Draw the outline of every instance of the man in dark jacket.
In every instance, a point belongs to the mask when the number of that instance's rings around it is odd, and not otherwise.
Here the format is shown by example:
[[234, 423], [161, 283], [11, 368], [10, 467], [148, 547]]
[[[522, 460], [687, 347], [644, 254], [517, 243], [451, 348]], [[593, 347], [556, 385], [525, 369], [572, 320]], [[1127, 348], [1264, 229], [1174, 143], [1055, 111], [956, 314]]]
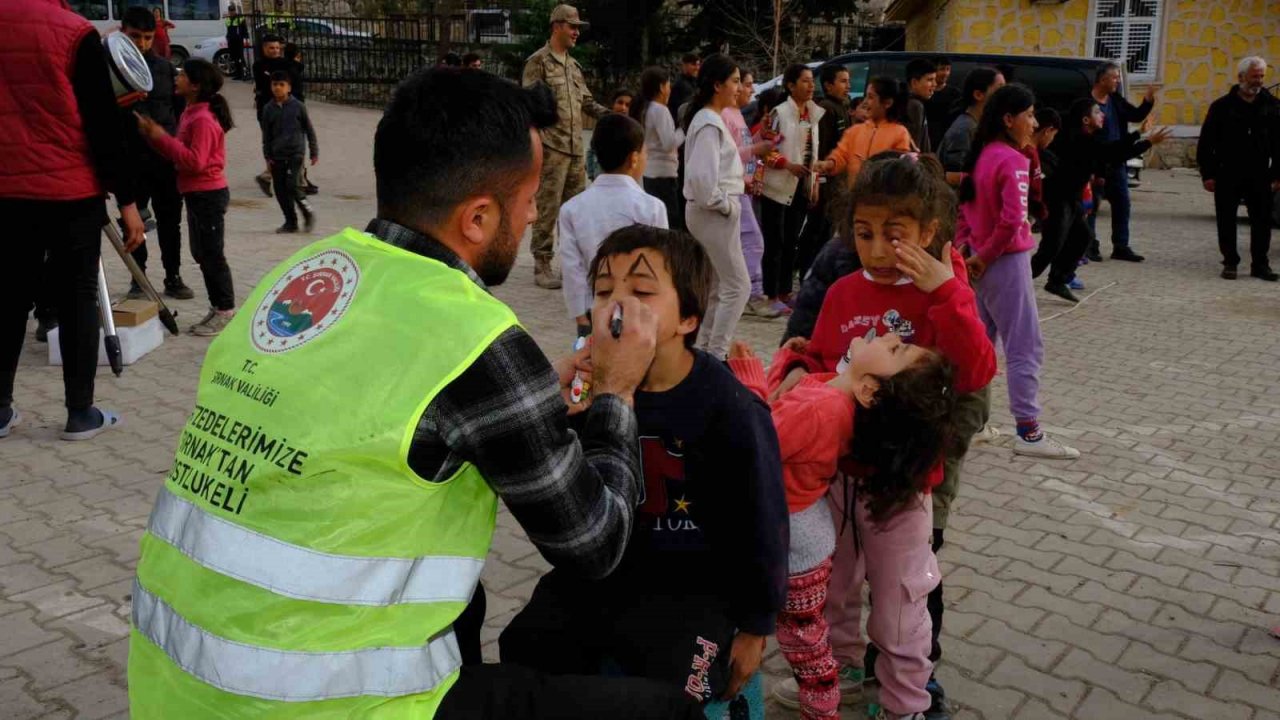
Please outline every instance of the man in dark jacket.
[[697, 87], [697, 76], [700, 69], [701, 60], [698, 54], [690, 52], [683, 55], [681, 63], [681, 73], [673, 82], [668, 105], [673, 115], [676, 125], [680, 126], [679, 108], [693, 97]]
[[[1135, 107], [1120, 92], [1120, 67], [1114, 63], [1106, 63], [1096, 71], [1092, 96], [1104, 113], [1104, 122], [1101, 139], [1105, 142], [1115, 142], [1123, 139], [1128, 132], [1128, 124], [1144, 121], [1153, 109], [1156, 90], [1154, 85], [1148, 86], [1141, 105]], [[1129, 233], [1130, 201], [1127, 168], [1123, 161], [1108, 166], [1100, 179], [1104, 182], [1099, 192], [1095, 192], [1095, 198], [1105, 197], [1112, 207], [1112, 259], [1141, 263], [1145, 258], [1131, 249]], [[1101, 261], [1100, 251], [1096, 247], [1090, 249], [1090, 260]], [[1094, 226], [1094, 216], [1090, 217], [1090, 226]]]
[[907, 103], [905, 124], [918, 151], [928, 153], [934, 151], [930, 139], [930, 130], [929, 119], [926, 112], [926, 105], [933, 96], [936, 88], [937, 69], [931, 60], [924, 58], [915, 58], [907, 63], [905, 70], [909, 95]]
[[925, 104], [925, 111], [929, 129], [930, 146], [936, 151], [940, 146], [944, 135], [956, 117], [965, 110], [965, 99], [962, 95], [961, 88], [948, 82], [953, 68], [950, 59], [944, 56], [938, 56], [932, 60], [936, 68], [936, 88], [933, 95]]
[[[254, 87], [255, 110], [260, 125], [264, 109], [272, 100], [271, 79], [274, 73], [283, 71], [290, 74], [290, 86], [297, 84], [294, 75], [296, 69], [293, 62], [284, 57], [284, 43], [280, 35], [268, 34], [261, 39], [261, 57], [253, 63], [252, 72]], [[254, 179], [266, 196], [272, 196], [272, 175], [269, 167]]]
[[[164, 292], [167, 296], [179, 299], [190, 299], [195, 295], [180, 277], [182, 199], [177, 189], [175, 168], [172, 163], [155, 152], [139, 133], [128, 133], [131, 157], [137, 161], [137, 205], [144, 214], [149, 204], [154, 214], [162, 264], [165, 271]], [[142, 53], [152, 74], [153, 88], [144, 99], [133, 105], [132, 111], [151, 118], [172, 135], [176, 135], [177, 122], [183, 101], [175, 95], [175, 70], [173, 64], [150, 51], [157, 21], [151, 11], [141, 6], [127, 9], [122, 19], [122, 30]], [[132, 252], [140, 268], [145, 272], [149, 255], [145, 242]], [[141, 298], [145, 295], [135, 280], [129, 291], [129, 298]]]
[[240, 14], [236, 4], [229, 4], [227, 11], [227, 15], [224, 21], [226, 28], [225, 40], [230, 58], [231, 68], [231, 76], [237, 80], [243, 80], [245, 75], [245, 50], [244, 45], [248, 35], [248, 30], [244, 16]]
[[1236, 222], [1238, 206], [1243, 199], [1251, 226], [1251, 276], [1275, 282], [1280, 276], [1270, 268], [1268, 256], [1270, 241], [1270, 210], [1272, 194], [1280, 191], [1280, 101], [1263, 87], [1267, 66], [1261, 57], [1249, 57], [1240, 62], [1238, 75], [1239, 83], [1211, 105], [1201, 129], [1197, 155], [1204, 187], [1214, 195], [1219, 245], [1223, 258], [1222, 278], [1235, 279], [1240, 258], [1236, 245]]

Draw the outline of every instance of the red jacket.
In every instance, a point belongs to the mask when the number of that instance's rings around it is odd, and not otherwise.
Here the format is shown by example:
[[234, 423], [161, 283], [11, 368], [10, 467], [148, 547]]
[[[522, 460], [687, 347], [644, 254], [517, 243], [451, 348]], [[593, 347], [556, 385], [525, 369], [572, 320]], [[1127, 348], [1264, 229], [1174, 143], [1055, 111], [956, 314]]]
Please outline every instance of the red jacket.
[[[785, 349], [780, 350], [770, 369], [769, 386], [776, 387], [791, 369], [801, 365], [811, 373], [836, 373], [838, 364], [855, 337], [874, 337], [894, 330], [911, 344], [937, 349], [955, 365], [955, 391], [960, 394], [972, 393], [986, 386], [996, 373], [995, 350], [987, 336], [985, 326], [978, 315], [975, 296], [968, 284], [963, 258], [953, 250], [951, 259], [955, 276], [931, 293], [925, 293], [909, 282], [896, 285], [881, 285], [872, 281], [860, 270], [842, 278], [832, 285], [825, 298], [806, 352], [798, 353]], [[926, 485], [931, 488], [942, 482], [941, 464], [928, 477]]]
[[[825, 494], [836, 471], [839, 458], [848, 453], [853, 431], [854, 402], [848, 395], [827, 385], [825, 381], [835, 376], [832, 372], [807, 376], [795, 387], [772, 404], [771, 412], [780, 445], [784, 483], [789, 513], [795, 513], [809, 507]], [[729, 361], [730, 368], [746, 387], [767, 403], [766, 376], [759, 358], [736, 358]]]
[[155, 150], [174, 164], [177, 171], [178, 190], [183, 194], [202, 191], [219, 190], [227, 187], [224, 171], [225, 167], [225, 133], [209, 108], [208, 103], [201, 102], [188, 105], [180, 118], [176, 137], [167, 134], [151, 144]]
[[87, 199], [105, 194], [95, 172], [70, 76], [78, 46], [94, 28], [87, 20], [68, 9], [64, 0], [7, 0], [0, 4], [0, 33], [5, 39], [0, 65], [0, 159], [0, 197], [66, 201]]

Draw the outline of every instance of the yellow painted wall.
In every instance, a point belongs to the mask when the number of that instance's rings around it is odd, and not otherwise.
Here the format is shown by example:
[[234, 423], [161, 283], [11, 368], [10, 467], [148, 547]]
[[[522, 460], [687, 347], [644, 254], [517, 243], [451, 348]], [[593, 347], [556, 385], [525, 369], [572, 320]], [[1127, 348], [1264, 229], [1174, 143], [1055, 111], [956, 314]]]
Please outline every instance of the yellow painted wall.
[[[1261, 55], [1271, 63], [1268, 84], [1280, 79], [1280, 41], [1280, 0], [1166, 0], [1163, 44], [1156, 81], [1163, 88], [1156, 110], [1160, 124], [1200, 125], [1209, 104], [1234, 84], [1236, 63], [1247, 55]], [[907, 49], [935, 51], [940, 44], [944, 51], [1083, 56], [1093, 54], [1088, 44], [1089, 0], [1070, 0], [1062, 4], [1033, 5], [1030, 0], [949, 0], [933, 0], [924, 4], [908, 22]], [[1136, 84], [1128, 89], [1133, 98], [1139, 98], [1146, 88]], [[943, 35], [941, 44], [935, 39], [940, 29]]]

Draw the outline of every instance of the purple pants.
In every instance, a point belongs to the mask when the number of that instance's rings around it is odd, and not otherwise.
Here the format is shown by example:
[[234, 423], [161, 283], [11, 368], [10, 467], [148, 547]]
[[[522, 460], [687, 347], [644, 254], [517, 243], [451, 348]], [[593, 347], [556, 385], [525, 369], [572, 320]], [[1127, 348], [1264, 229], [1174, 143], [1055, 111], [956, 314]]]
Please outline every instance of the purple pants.
[[752, 196], [743, 194], [740, 199], [742, 208], [741, 219], [741, 241], [751, 283], [751, 297], [755, 298], [763, 296], [762, 281], [762, 260], [764, 249], [764, 239], [755, 215], [754, 206]]
[[1039, 373], [1044, 352], [1030, 264], [1031, 250], [1003, 255], [989, 265], [981, 279], [975, 283], [979, 312], [986, 327], [989, 338], [994, 345], [998, 337], [1001, 341], [1005, 357], [1010, 410], [1015, 420], [1023, 421], [1038, 419], [1041, 409], [1038, 400]]

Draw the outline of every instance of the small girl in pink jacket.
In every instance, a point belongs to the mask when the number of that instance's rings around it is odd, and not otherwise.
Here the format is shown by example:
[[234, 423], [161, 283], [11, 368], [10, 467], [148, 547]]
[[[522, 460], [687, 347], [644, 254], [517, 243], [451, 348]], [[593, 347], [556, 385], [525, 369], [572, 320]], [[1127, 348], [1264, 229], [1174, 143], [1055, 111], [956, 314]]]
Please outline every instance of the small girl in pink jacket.
[[178, 190], [183, 195], [188, 219], [188, 232], [192, 255], [201, 268], [210, 302], [210, 310], [203, 320], [190, 328], [190, 333], [201, 336], [215, 336], [229, 321], [236, 311], [232, 277], [224, 252], [225, 214], [229, 201], [229, 193], [225, 175], [225, 133], [234, 126], [227, 101], [218, 93], [224, 81], [221, 72], [209, 62], [190, 58], [183, 65], [176, 78], [176, 92], [187, 101], [175, 137], [148, 118], [138, 115], [138, 129], [157, 152], [175, 164]]
[[1031, 178], [1029, 159], [1021, 150], [1031, 144], [1037, 125], [1034, 113], [1034, 95], [1027, 87], [1013, 83], [994, 92], [985, 105], [965, 168], [966, 176], [960, 185], [956, 245], [967, 249], [967, 264], [977, 295], [979, 311], [992, 343], [1001, 338], [1005, 355], [1010, 409], [1017, 426], [1014, 453], [1044, 458], [1069, 459], [1079, 457], [1079, 451], [1048, 437], [1039, 426], [1039, 374], [1044, 352], [1029, 259], [1036, 247], [1028, 218], [1028, 195]]

